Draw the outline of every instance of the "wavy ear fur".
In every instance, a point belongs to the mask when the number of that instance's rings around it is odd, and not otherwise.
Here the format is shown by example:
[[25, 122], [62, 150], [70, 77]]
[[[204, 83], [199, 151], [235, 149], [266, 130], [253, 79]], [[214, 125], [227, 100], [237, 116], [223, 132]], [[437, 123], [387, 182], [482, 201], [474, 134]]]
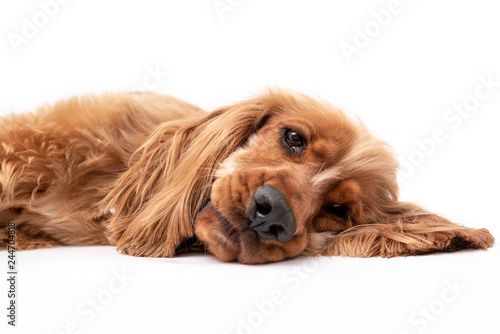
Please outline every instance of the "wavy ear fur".
[[273, 109], [260, 98], [217, 110], [211, 113], [197, 112], [180, 120], [161, 124], [134, 154], [130, 163], [131, 167], [122, 175], [115, 187], [102, 202], [113, 215], [108, 228], [109, 238], [121, 252], [136, 256], [169, 257], [174, 255], [176, 249], [183, 240], [193, 236], [193, 223], [195, 215], [210, 195], [211, 185], [216, 168], [231, 152], [244, 143], [249, 136], [257, 130]]
[[359, 225], [346, 230], [329, 239], [326, 247], [323, 251], [322, 255], [333, 256], [340, 255], [354, 257], [388, 257], [414, 255], [437, 252], [452, 252], [468, 248], [477, 249], [485, 249], [492, 246], [494, 242], [493, 236], [485, 229], [476, 229], [464, 227], [453, 223], [444, 218], [426, 211], [410, 203], [399, 203], [396, 212], [388, 214], [386, 220], [372, 224]]

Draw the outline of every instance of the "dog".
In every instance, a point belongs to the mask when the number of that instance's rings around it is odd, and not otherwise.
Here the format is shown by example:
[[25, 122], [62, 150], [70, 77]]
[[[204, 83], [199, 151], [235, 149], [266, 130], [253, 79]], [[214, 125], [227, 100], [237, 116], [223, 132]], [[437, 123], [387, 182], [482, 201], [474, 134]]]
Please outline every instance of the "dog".
[[16, 223], [16, 249], [30, 249], [67, 245], [114, 245], [121, 253], [146, 257], [170, 257], [188, 251], [205, 251], [224, 261], [236, 261], [246, 264], [273, 262], [301, 256], [393, 257], [493, 247], [494, 239], [487, 229], [472, 229], [455, 224], [414, 204], [398, 201], [397, 162], [390, 146], [372, 135], [358, 118], [320, 99], [282, 89], [272, 88], [257, 97], [207, 113], [200, 108], [172, 97], [148, 92], [118, 93], [70, 98], [38, 109], [35, 113], [11, 114], [0, 119], [0, 236], [4, 250], [8, 242], [7, 224]]

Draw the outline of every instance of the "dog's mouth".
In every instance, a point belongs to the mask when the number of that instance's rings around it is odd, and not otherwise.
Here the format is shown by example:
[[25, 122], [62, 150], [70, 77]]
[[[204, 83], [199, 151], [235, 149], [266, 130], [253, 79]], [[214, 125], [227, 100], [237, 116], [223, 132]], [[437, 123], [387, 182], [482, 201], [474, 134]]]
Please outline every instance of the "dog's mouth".
[[213, 210], [217, 217], [220, 223], [221, 228], [220, 231], [226, 239], [226, 240], [230, 242], [234, 247], [239, 249], [241, 245], [240, 242], [240, 233], [236, 229], [223, 214], [218, 211], [212, 204], [210, 200], [205, 207]]
[[214, 206], [211, 201], [207, 201], [205, 205], [196, 216], [195, 223], [195, 236], [204, 243], [206, 251], [213, 254], [222, 261], [230, 262], [238, 259], [242, 248], [242, 232], [231, 221], [218, 210]]

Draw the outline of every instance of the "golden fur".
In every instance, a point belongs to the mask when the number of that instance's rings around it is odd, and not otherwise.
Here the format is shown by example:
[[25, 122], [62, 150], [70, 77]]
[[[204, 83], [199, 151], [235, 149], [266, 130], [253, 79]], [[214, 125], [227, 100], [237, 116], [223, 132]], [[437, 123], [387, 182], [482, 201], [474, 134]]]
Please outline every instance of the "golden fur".
[[[493, 246], [494, 239], [487, 230], [462, 227], [409, 203], [399, 202], [396, 175], [398, 165], [389, 146], [371, 135], [359, 120], [328, 104], [298, 93], [275, 89], [258, 97], [208, 113], [194, 106], [171, 97], [152, 93], [128, 93], [73, 98], [39, 108], [35, 113], [13, 114], [0, 119], [0, 237], [5, 248], [8, 222], [16, 221], [18, 250], [61, 245], [115, 245], [121, 252], [135, 256], [170, 257], [180, 252], [202, 248], [225, 261], [260, 263], [307, 255], [383, 256], [387, 257], [472, 248], [483, 249]], [[247, 216], [255, 191], [265, 185], [270, 185], [284, 195], [296, 222], [295, 232], [289, 241], [265, 240], [249, 229]], [[284, 129], [292, 129], [302, 135], [307, 144], [300, 154], [291, 153], [282, 138]], [[346, 209], [345, 215], [335, 211], [339, 206]]]

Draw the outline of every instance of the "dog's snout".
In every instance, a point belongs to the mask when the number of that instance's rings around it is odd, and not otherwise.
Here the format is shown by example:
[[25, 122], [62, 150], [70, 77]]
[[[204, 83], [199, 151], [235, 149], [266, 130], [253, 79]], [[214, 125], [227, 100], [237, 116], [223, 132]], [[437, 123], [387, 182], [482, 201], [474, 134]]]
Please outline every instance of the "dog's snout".
[[252, 201], [248, 214], [250, 222], [249, 228], [255, 231], [262, 239], [271, 240], [277, 239], [282, 242], [287, 242], [292, 238], [296, 230], [296, 221], [284, 195], [274, 187], [270, 185], [264, 185], [257, 190], [254, 195]]

